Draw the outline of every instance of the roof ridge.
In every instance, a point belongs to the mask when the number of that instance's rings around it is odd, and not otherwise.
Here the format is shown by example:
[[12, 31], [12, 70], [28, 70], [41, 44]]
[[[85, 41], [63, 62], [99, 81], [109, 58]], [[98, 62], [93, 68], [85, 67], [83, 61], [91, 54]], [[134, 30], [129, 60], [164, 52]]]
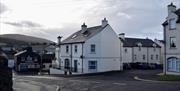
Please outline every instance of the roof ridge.
[[137, 38], [125, 37], [126, 40], [126, 38], [129, 39], [139, 39], [146, 40], [150, 40], [152, 39], [142, 38]]

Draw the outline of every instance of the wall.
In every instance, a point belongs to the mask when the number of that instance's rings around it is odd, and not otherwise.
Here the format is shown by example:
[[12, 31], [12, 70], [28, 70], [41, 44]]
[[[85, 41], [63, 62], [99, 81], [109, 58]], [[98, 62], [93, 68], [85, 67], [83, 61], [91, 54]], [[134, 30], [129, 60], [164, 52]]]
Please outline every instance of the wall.
[[[108, 71], [119, 70], [123, 70], [120, 68], [122, 65], [122, 63], [120, 61], [120, 41], [118, 37], [111, 27], [108, 24], [105, 29], [96, 35], [85, 42], [84, 47], [84, 51], [85, 59], [83, 63], [84, 67], [84, 72], [88, 73], [88, 61], [91, 60], [96, 60], [97, 62], [97, 71], [100, 72]], [[90, 46], [91, 44], [95, 44], [96, 46], [96, 52], [94, 53], [90, 53]]]
[[[180, 59], [180, 35], [179, 37], [180, 33], [180, 23], [177, 23], [176, 25], [176, 29], [175, 30], [171, 30], [169, 29], [169, 25], [165, 26], [164, 25], [164, 29], [165, 35], [164, 36], [166, 40], [165, 39], [166, 43], [165, 41], [165, 46], [166, 52], [165, 50], [166, 56], [165, 54], [166, 58], [165, 56], [166, 60], [165, 59], [166, 64], [164, 66], [164, 72], [167, 68], [167, 59], [171, 57], [175, 57]], [[176, 37], [176, 48], [170, 48], [170, 37]], [[167, 21], [169, 21], [169, 19], [174, 18], [177, 20], [178, 18], [176, 14], [172, 13], [168, 15], [170, 16], [167, 17]], [[170, 72], [166, 71], [168, 75], [169, 74], [175, 74], [180, 75], [180, 73], [174, 72]]]
[[[132, 50], [133, 52], [132, 47], [123, 47], [122, 50], [122, 59], [123, 63], [129, 63], [133, 62], [133, 58], [131, 57], [133, 57], [132, 54], [133, 56], [132, 52], [133, 54]], [[127, 51], [128, 52], [125, 52], [125, 48]]]

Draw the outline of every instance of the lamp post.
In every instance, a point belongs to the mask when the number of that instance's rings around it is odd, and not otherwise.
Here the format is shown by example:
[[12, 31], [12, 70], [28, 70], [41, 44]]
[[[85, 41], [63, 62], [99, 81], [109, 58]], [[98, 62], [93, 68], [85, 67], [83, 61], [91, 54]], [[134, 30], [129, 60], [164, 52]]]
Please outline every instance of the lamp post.
[[59, 63], [59, 67], [61, 70], [61, 64], [60, 57], [60, 53], [61, 49], [60, 48], [61, 44], [61, 40], [62, 36], [58, 36], [57, 39], [58, 39], [57, 43], [58, 49], [58, 53], [57, 60]]

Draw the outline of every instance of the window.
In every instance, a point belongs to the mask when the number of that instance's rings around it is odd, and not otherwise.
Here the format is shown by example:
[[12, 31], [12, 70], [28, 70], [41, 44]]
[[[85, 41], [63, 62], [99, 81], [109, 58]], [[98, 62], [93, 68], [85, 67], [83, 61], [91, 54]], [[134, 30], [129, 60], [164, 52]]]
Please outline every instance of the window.
[[141, 51], [141, 47], [139, 45], [139, 51]]
[[89, 61], [88, 64], [88, 69], [91, 70], [97, 70], [97, 61]]
[[70, 52], [69, 51], [69, 46], [66, 46], [66, 53]]
[[176, 48], [176, 38], [174, 37], [170, 37], [170, 48]]
[[177, 61], [176, 64], [176, 70], [180, 72], [180, 61]]
[[90, 49], [91, 53], [95, 53], [95, 44], [91, 44], [91, 51]]
[[167, 69], [168, 71], [179, 72], [180, 72], [180, 60], [176, 59], [178, 58], [173, 57], [171, 58], [169, 58], [167, 62], [167, 67], [168, 65]]
[[141, 51], [142, 44], [140, 43], [137, 44], [139, 48], [139, 51]]
[[78, 45], [75, 45], [74, 48], [74, 52], [77, 53], [77, 49], [78, 51], [77, 46]]
[[159, 58], [158, 54], [157, 56], [156, 54], [156, 60], [160, 59]]
[[135, 54], [134, 56], [134, 60], [138, 59], [137, 58]]
[[24, 63], [25, 59], [24, 57], [23, 57], [21, 57], [21, 61], [23, 61]]
[[151, 60], [153, 60], [153, 55], [151, 55]]
[[156, 51], [156, 47], [152, 48], [155, 50], [153, 51]]
[[170, 19], [169, 22], [169, 27], [171, 30], [176, 28], [176, 20], [174, 19]]
[[124, 53], [127, 53], [127, 49], [123, 50], [126, 52]]
[[145, 55], [143, 55], [143, 60], [145, 60]]

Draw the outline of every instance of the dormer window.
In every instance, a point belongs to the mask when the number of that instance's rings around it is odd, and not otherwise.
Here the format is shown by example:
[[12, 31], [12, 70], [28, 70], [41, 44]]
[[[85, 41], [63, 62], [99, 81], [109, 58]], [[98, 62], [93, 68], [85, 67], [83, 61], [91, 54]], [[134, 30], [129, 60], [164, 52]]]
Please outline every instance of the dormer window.
[[139, 51], [141, 51], [142, 44], [140, 43], [136, 44], [138, 45]]
[[76, 33], [75, 36], [74, 34], [71, 38], [73, 39], [77, 37]]
[[154, 44], [153, 45], [154, 51], [156, 51], [156, 46], [158, 45]]
[[169, 21], [169, 26], [170, 30], [176, 29], [176, 22], [175, 18], [171, 19]]

